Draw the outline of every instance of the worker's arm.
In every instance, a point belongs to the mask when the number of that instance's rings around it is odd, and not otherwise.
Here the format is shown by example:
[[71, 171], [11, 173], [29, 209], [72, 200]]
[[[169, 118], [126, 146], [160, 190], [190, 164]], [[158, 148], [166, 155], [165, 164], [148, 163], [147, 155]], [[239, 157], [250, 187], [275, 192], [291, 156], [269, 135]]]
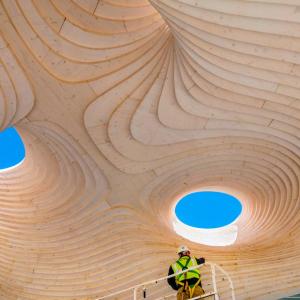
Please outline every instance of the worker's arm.
[[[172, 277], [167, 279], [168, 283], [174, 290], [178, 290], [178, 287], [176, 283], [175, 277]], [[172, 267], [170, 266], [169, 270], [168, 275], [169, 276], [174, 274]]]
[[203, 258], [196, 258], [198, 266], [200, 264], [204, 264], [205, 262], [205, 258], [201, 257]]

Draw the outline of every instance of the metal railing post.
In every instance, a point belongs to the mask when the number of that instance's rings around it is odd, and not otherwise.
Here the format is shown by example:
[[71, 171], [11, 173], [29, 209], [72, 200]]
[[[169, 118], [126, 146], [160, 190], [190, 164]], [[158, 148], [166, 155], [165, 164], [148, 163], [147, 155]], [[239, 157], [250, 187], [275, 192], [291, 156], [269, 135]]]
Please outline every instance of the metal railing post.
[[224, 270], [220, 268], [221, 267], [215, 264], [215, 268], [219, 269], [220, 271], [221, 272], [226, 276], [229, 282], [230, 287], [231, 291], [231, 294], [232, 300], [235, 300], [236, 299], [235, 296], [234, 286], [232, 281], [228, 273]]
[[135, 287], [133, 291], [133, 300], [137, 300], [137, 293], [138, 287]]
[[211, 265], [212, 275], [212, 281], [215, 294], [215, 299], [218, 300], [219, 300], [218, 292], [217, 290], [216, 277], [216, 273], [215, 264], [213, 264]]
[[235, 296], [233, 284], [231, 280], [230, 281], [230, 286], [231, 290], [232, 300], [235, 300]]

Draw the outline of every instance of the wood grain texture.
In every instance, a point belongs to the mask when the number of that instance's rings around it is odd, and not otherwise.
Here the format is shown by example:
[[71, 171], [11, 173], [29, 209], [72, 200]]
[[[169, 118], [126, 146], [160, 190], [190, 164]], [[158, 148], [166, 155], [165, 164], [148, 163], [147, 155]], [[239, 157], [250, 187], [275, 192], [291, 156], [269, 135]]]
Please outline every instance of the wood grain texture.
[[[300, 172], [300, 6], [297, 0], [149, 0], [0, 0], [0, 129], [15, 125], [23, 138], [26, 148], [26, 158], [22, 165], [0, 174], [0, 299], [8, 300], [73, 299], [94, 299], [110, 292], [165, 275], [169, 265], [175, 258], [178, 244], [187, 243], [195, 253], [221, 265], [230, 275], [235, 286], [237, 299], [273, 299], [300, 292], [300, 198], [299, 194]], [[223, 248], [203, 246], [185, 241], [172, 230], [172, 208], [179, 195], [193, 190], [209, 188], [233, 194], [241, 199], [243, 211], [238, 221], [238, 239], [234, 245]]]

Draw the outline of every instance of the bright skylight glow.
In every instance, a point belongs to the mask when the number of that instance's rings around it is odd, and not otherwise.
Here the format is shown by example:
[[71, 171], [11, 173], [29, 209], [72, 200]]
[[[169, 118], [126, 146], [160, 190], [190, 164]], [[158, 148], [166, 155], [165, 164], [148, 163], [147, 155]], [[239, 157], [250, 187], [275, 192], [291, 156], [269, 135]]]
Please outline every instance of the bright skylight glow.
[[230, 195], [224, 193], [218, 192], [212, 192], [208, 191], [206, 192], [195, 192], [187, 195], [182, 198], [176, 205], [175, 210], [176, 215], [181, 222], [192, 227], [201, 228], [217, 228], [225, 226], [232, 223], [240, 215], [242, 208], [241, 203], [234, 197]]
[[176, 233], [189, 240], [202, 244], [213, 246], [225, 246], [233, 244], [236, 241], [238, 232], [238, 227], [234, 224], [237, 220], [242, 211], [242, 206], [239, 200], [228, 194], [217, 192], [204, 191], [202, 192], [195, 192], [187, 195], [180, 199], [174, 208], [173, 215], [173, 227]]
[[11, 168], [19, 164], [24, 160], [25, 154], [25, 148], [21, 138], [15, 128], [8, 128], [5, 130], [0, 132], [0, 171], [7, 170], [5, 169]]

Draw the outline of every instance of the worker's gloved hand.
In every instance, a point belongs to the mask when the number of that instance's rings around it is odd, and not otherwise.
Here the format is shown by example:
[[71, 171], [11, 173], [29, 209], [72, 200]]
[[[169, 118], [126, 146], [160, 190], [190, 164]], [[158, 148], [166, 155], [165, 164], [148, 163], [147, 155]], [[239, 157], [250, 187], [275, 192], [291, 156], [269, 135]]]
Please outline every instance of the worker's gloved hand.
[[197, 263], [200, 264], [204, 264], [205, 262], [205, 258], [202, 257], [202, 258], [197, 259]]

